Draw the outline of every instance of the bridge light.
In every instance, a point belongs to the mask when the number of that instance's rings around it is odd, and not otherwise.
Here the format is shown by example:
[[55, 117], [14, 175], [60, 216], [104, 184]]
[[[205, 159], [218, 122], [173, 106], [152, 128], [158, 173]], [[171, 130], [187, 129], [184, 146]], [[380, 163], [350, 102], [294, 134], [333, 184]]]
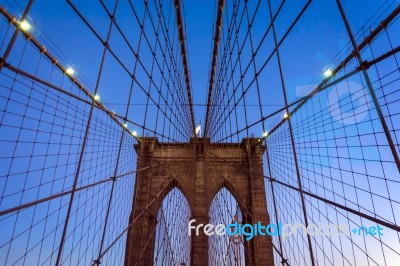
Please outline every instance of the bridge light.
[[70, 76], [74, 76], [75, 75], [75, 71], [72, 67], [68, 67], [65, 72], [66, 74]]
[[283, 116], [284, 119], [288, 119], [289, 117], [289, 115], [286, 111]]
[[20, 21], [19, 25], [21, 30], [25, 32], [30, 32], [32, 29], [32, 27], [30, 23], [25, 20], [21, 21]]
[[100, 99], [100, 95], [99, 94], [95, 94], [94, 96], [94, 100], [97, 101], [101, 100]]
[[268, 135], [268, 131], [266, 131], [263, 133], [263, 137], [267, 137]]
[[136, 132], [135, 130], [131, 132], [132, 136], [136, 137], [137, 135], [137, 130]]
[[331, 77], [333, 74], [333, 72], [329, 69], [324, 72], [324, 77], [327, 78]]
[[128, 126], [127, 122], [126, 121], [123, 125], [124, 128], [127, 128]]

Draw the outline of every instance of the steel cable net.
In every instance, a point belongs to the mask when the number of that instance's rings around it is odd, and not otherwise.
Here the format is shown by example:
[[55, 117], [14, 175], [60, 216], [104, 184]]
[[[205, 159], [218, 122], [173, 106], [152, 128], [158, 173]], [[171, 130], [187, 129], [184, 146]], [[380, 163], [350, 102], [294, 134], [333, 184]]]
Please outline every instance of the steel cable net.
[[[224, 235], [221, 242], [221, 236], [213, 235], [209, 237], [209, 265], [245, 265], [245, 252], [249, 252], [245, 249], [243, 236], [237, 234], [233, 236]], [[222, 188], [216, 195], [211, 204], [209, 212], [210, 223], [215, 225], [222, 224], [226, 225], [235, 223], [242, 224], [243, 219], [241, 211], [235, 198], [226, 188]]]
[[[79, 265], [99, 264], [120, 265], [124, 263], [127, 232], [136, 225], [130, 220], [135, 184], [137, 155], [133, 147], [143, 137], [156, 137], [163, 142], [186, 142], [195, 134], [187, 51], [184, 39], [184, 24], [178, 8], [180, 1], [93, 1], [88, 6], [84, 1], [48, 2], [1, 0], [0, 8], [0, 229], [0, 263], [6, 265]], [[294, 235], [272, 237], [275, 265], [395, 265], [400, 259], [399, 215], [400, 211], [400, 181], [399, 42], [399, 1], [348, 2], [344, 1], [219, 1], [216, 5], [215, 37], [213, 41], [204, 135], [215, 142], [241, 142], [241, 138], [254, 136], [267, 147], [263, 160], [267, 209], [272, 224], [344, 224], [341, 234], [307, 235], [301, 228]], [[162, 265], [189, 263], [190, 249], [185, 232], [190, 209], [180, 190], [174, 188], [164, 200], [156, 218], [154, 263]], [[235, 200], [223, 189], [210, 207], [210, 221], [230, 223]], [[215, 248], [210, 254], [210, 266], [217, 260], [237, 265], [237, 253], [224, 250], [229, 244], [226, 238], [213, 238], [208, 243]], [[67, 32], [71, 39], [65, 40], [64, 34], [47, 35], [43, 25]], [[361, 227], [383, 227], [383, 234], [368, 235]]]
[[[362, 17], [357, 15], [362, 4], [342, 1], [256, 1], [219, 1], [222, 20], [216, 20], [220, 33], [216, 29], [212, 57], [217, 59], [211, 63], [205, 134], [216, 142], [237, 142], [244, 137], [254, 137], [267, 147], [263, 161], [268, 214], [272, 222], [292, 225], [301, 224], [306, 228], [299, 227], [289, 236], [272, 236], [275, 265], [396, 265], [400, 259], [400, 241], [399, 228], [400, 198], [398, 192], [400, 188], [399, 97], [400, 72], [399, 65], [399, 6], [397, 1], [376, 1], [364, 11]], [[344, 225], [335, 235], [316, 229], [316, 225]], [[384, 234], [366, 232], [372, 227], [383, 227]], [[312, 233], [305, 233], [309, 225]]]
[[182, 230], [187, 227], [190, 219], [190, 207], [185, 197], [178, 188], [173, 188], [165, 198], [157, 214], [157, 226], [155, 230], [154, 265], [179, 265], [182, 263], [186, 265], [190, 265], [190, 255], [191, 239], [186, 230]]
[[[188, 93], [190, 81], [186, 74], [188, 66], [183, 55], [177, 22], [176, 7], [172, 1], [146, 1], [139, 3], [131, 1], [95, 1], [88, 5], [80, 1], [53, 2], [13, 1], [0, 1], [0, 52], [1, 56], [0, 77], [0, 190], [0, 225], [2, 232], [0, 239], [0, 265], [87, 265], [103, 263], [107, 265], [122, 265], [124, 261], [128, 228], [134, 226], [130, 221], [135, 184], [137, 156], [133, 146], [143, 137], [158, 137], [160, 141], [179, 142], [188, 141], [193, 134], [193, 114], [190, 107], [191, 97]], [[49, 36], [41, 27], [48, 23], [61, 31], [74, 31], [70, 40], [63, 40], [63, 35]]]

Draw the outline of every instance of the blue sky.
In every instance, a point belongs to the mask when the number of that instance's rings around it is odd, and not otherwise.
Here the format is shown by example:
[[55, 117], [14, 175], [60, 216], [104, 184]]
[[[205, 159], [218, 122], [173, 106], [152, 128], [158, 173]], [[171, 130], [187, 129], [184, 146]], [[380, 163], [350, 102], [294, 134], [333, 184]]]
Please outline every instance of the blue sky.
[[[349, 40], [336, 5], [333, 1], [313, 1], [305, 14], [284, 43], [281, 50], [282, 64], [286, 80], [289, 102], [293, 101], [298, 96], [299, 87], [307, 85], [326, 68], [332, 66], [331, 60], [348, 44]], [[65, 1], [53, 1], [37, 0], [29, 14], [36, 26], [35, 35], [42, 36], [47, 35], [66, 57], [65, 63], [78, 69], [78, 76], [85, 77], [93, 84], [97, 76], [98, 66], [102, 48]], [[199, 0], [191, 0], [183, 2], [185, 16], [187, 39], [192, 86], [193, 102], [197, 104], [206, 104], [211, 53], [216, 1]], [[124, 88], [129, 80], [115, 67], [110, 62], [110, 75], [106, 75], [100, 90], [104, 100], [115, 104], [116, 108], [122, 111], [120, 104], [126, 101], [126, 90], [121, 89], [116, 91], [109, 88], [118, 85]], [[343, 5], [348, 14], [350, 24], [354, 32], [358, 32], [384, 1], [344, 1]], [[97, 1], [73, 2], [104, 37], [109, 24], [105, 13]], [[284, 15], [278, 17], [276, 24], [278, 40], [280, 38], [303, 6], [306, 1], [296, 1], [285, 5], [282, 11]], [[262, 103], [268, 105], [282, 105], [283, 101], [280, 89], [261, 89], [269, 94], [262, 94]], [[252, 28], [252, 32], [255, 44], [259, 40], [270, 20], [268, 16], [258, 16]], [[117, 12], [118, 22], [128, 29], [124, 23], [134, 23], [129, 13], [125, 11], [123, 0]], [[265, 71], [271, 74], [265, 74], [266, 83], [272, 88], [279, 83], [273, 64]], [[196, 123], [205, 118], [205, 108], [197, 106], [195, 109]], [[272, 46], [259, 52], [261, 54], [258, 65], [262, 63], [262, 55], [267, 55]], [[264, 115], [276, 110], [276, 106], [265, 109]], [[268, 14], [264, 2], [259, 11]], [[249, 91], [248, 102], [252, 103], [253, 92]], [[275, 11], [279, 1], [271, 1]], [[20, 6], [24, 6], [27, 1], [18, 1]], [[110, 9], [112, 1], [105, 1]], [[115, 83], [115, 76], [119, 76], [119, 82]], [[252, 111], [257, 112], [257, 108], [248, 108]], [[363, 12], [358, 12], [361, 5]], [[262, 133], [252, 132], [257, 135]], [[134, 26], [130, 29], [135, 31]], [[114, 47], [119, 46], [116, 42]]]
[[[351, 207], [370, 211], [392, 222], [399, 219], [399, 175], [369, 96], [366, 92], [365, 78], [359, 74], [336, 86], [323, 92], [313, 99], [292, 118], [303, 184], [308, 190]], [[53, 124], [37, 126], [42, 117], [26, 121], [26, 115], [38, 116], [38, 112], [24, 107], [37, 104], [25, 100], [30, 98], [30, 85], [13, 87], [13, 80], [2, 72], [2, 86], [0, 107], [2, 111], [2, 144], [0, 165], [4, 197], [1, 207], [6, 208], [47, 196], [70, 188], [86, 120], [79, 121], [77, 109], [67, 98], [67, 110], [52, 99], [43, 99], [36, 95], [38, 102], [48, 107], [57, 106], [47, 113], [55, 112], [59, 120], [49, 116]], [[322, 80], [322, 72], [328, 68], [336, 67], [351, 50], [348, 36], [335, 1], [321, 0], [313, 2], [283, 43], [280, 52], [287, 95], [289, 103], [302, 96]], [[96, 83], [103, 47], [84, 23], [65, 1], [36, 0], [27, 20], [35, 26], [32, 34], [65, 66], [70, 66], [77, 71], [76, 77], [92, 92]], [[206, 104], [216, 2], [189, 0], [183, 3], [192, 87], [193, 103], [202, 105]], [[85, 185], [108, 177], [114, 166], [120, 128], [97, 115], [91, 133], [90, 151], [79, 184]], [[398, 66], [392, 57], [368, 70], [393, 135], [398, 138]], [[61, 73], [40, 57], [36, 49], [27, 44], [20, 35], [7, 62], [79, 95], [84, 96]], [[400, 1], [355, 0], [342, 2], [350, 24], [359, 43]], [[118, 114], [124, 115], [130, 86], [131, 78], [108, 53], [99, 88], [101, 101]], [[295, 185], [297, 181], [294, 171], [287, 127], [283, 127], [268, 138], [273, 164], [272, 173], [282, 181]], [[284, 106], [283, 95], [275, 54], [259, 76], [262, 111], [265, 116]], [[161, 123], [155, 124], [156, 107], [150, 104], [147, 119], [144, 115], [148, 98], [145, 92], [135, 87], [128, 118], [161, 134], [165, 128]], [[234, 132], [261, 118], [256, 86], [248, 86], [255, 71], [251, 67], [243, 82], [244, 87], [250, 87], [246, 95], [247, 117], [241, 105], [237, 109], [238, 122], [230, 131]], [[102, 38], [106, 36], [110, 19], [98, 1], [72, 1]], [[368, 60], [390, 50], [389, 39], [395, 47], [400, 43], [398, 18], [387, 32], [388, 36], [382, 34], [361, 55]], [[127, 1], [121, 1], [115, 17], [132, 44], [137, 45], [140, 31]], [[307, 1], [287, 1], [276, 21], [278, 42]], [[258, 44], [270, 21], [265, 0], [251, 28], [254, 46]], [[132, 69], [135, 57], [114, 29], [110, 44], [123, 63]], [[268, 33], [256, 58], [256, 67], [258, 70], [274, 49], [272, 34]], [[124, 164], [118, 172], [123, 173], [133, 169], [132, 138], [124, 142]], [[344, 116], [357, 109], [363, 100], [369, 103], [366, 114], [350, 125]], [[19, 17], [27, 1], [0, 0], [13, 16]], [[285, 198], [286, 194], [281, 191], [281, 213], [290, 212], [284, 207], [295, 206], [287, 219], [295, 217], [297, 202]], [[159, 96], [154, 88], [148, 88], [148, 78], [143, 69], [138, 69], [137, 77], [151, 96]], [[0, 26], [0, 40], [9, 40], [13, 28], [2, 18]], [[251, 48], [247, 40], [241, 57], [243, 66], [251, 62]], [[97, 186], [93, 196], [100, 197], [93, 208], [103, 213], [106, 200], [101, 197]], [[150, 69], [152, 63], [149, 49], [143, 48], [141, 53], [146, 70]], [[194, 106], [196, 121], [204, 124], [205, 106]], [[265, 121], [265, 126], [268, 131], [282, 119], [282, 112]], [[384, 237], [388, 244], [398, 247], [397, 234], [391, 231]], [[263, 133], [262, 123], [257, 123], [248, 133], [260, 137]], [[57, 124], [65, 127], [72, 119], [74, 127], [62, 130], [67, 139], [60, 139]], [[182, 136], [173, 134], [181, 125], [164, 135], [178, 141], [187, 140]], [[35, 218], [32, 213], [29, 219], [14, 218], [28, 228]], [[134, 125], [129, 125], [129, 130], [138, 130], [140, 136], [150, 134]], [[70, 148], [68, 156], [58, 154], [65, 143]], [[217, 141], [231, 134], [229, 129], [213, 139]], [[240, 142], [247, 132], [244, 131], [232, 140]], [[175, 20], [170, 20], [168, 29], [176, 31]], [[8, 105], [8, 91], [13, 91], [13, 103]], [[136, 9], [140, 18], [143, 11], [143, 5], [137, 4]], [[281, 1], [271, 1], [274, 13]], [[351, 71], [356, 65], [355, 59], [345, 71]], [[167, 112], [167, 117], [177, 123], [175, 115]], [[83, 104], [78, 111], [87, 112], [89, 107]], [[254, 11], [254, 1], [249, 1], [250, 13]], [[107, 8], [111, 9], [114, 1], [105, 1]], [[11, 227], [14, 222], [13, 217], [4, 223]], [[155, 43], [155, 37], [149, 33], [149, 43]], [[175, 13], [170, 2], [165, 9]], [[239, 36], [242, 41], [245, 32], [242, 27]], [[226, 27], [223, 27], [222, 39], [226, 38]], [[328, 210], [326, 214], [337, 214], [336, 210]], [[224, 17], [224, 24], [230, 16], [229, 11]], [[126, 185], [127, 191], [133, 187], [132, 182]], [[349, 94], [361, 98], [349, 100]], [[227, 86], [231, 93], [233, 88], [225, 83], [220, 87]], [[222, 115], [231, 107], [221, 108]], [[237, 83], [239, 74], [237, 70], [234, 79]], [[40, 179], [31, 178], [41, 172]], [[50, 138], [54, 143], [44, 145]], [[352, 92], [350, 87], [357, 88], [358, 92]], [[4, 44], [0, 49], [2, 55], [5, 49]], [[150, 27], [147, 19], [144, 27]], [[80, 202], [86, 208], [90, 204]], [[34, 130], [26, 132], [26, 127]]]

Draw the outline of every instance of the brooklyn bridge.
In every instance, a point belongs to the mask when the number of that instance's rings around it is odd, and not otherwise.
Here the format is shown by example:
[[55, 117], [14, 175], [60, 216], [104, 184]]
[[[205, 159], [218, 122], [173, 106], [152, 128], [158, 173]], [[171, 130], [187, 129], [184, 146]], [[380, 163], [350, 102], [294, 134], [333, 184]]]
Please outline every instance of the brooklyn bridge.
[[7, 265], [265, 265], [323, 265], [398, 266], [400, 262], [400, 5], [399, 0], [298, 0], [294, 1], [276, 0], [90, 0], [0, 0], [0, 265]]

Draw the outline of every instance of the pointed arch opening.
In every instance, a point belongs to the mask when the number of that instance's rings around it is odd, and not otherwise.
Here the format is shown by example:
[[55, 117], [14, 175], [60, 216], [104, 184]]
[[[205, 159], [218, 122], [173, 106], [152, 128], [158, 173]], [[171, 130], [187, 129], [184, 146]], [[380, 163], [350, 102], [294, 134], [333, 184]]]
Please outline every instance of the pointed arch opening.
[[189, 236], [187, 226], [191, 216], [191, 212], [189, 204], [185, 196], [179, 188], [175, 187], [166, 195], [159, 208], [157, 214], [157, 224], [155, 230], [154, 260], [154, 265], [190, 265], [191, 247], [191, 237]]
[[[245, 250], [243, 237], [238, 235], [231, 236], [225, 235], [222, 236], [215, 234], [210, 236], [208, 240], [209, 244], [209, 265], [224, 265], [245, 266]], [[227, 225], [236, 222], [242, 225], [243, 217], [238, 202], [231, 192], [226, 187], [222, 187], [211, 202], [209, 210], [209, 223], [214, 225], [221, 224]]]

